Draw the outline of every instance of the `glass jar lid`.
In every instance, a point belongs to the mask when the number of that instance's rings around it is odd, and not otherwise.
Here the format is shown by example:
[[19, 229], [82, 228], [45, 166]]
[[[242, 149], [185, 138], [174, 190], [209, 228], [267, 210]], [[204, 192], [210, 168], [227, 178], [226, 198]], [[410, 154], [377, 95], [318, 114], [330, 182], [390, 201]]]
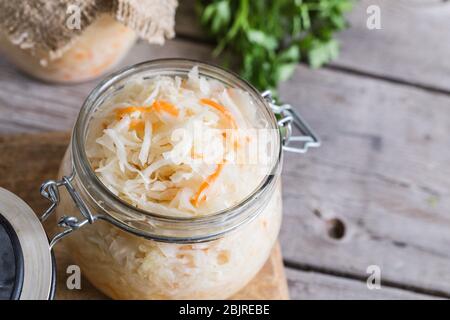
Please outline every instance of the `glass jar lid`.
[[47, 300], [53, 298], [55, 286], [55, 261], [51, 252], [46, 234], [39, 220], [31, 208], [22, 200], [12, 193], [0, 187], [0, 240], [2, 244], [0, 248], [1, 263], [0, 264], [0, 299], [23, 300]]

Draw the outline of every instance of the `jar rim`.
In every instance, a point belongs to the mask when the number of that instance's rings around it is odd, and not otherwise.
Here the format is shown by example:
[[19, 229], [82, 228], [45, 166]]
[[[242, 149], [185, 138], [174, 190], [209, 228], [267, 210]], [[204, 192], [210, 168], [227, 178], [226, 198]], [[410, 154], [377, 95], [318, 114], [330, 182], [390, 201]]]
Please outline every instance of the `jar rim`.
[[[269, 186], [274, 185], [281, 170], [282, 154], [281, 136], [277, 135], [275, 152], [276, 158], [266, 176], [255, 189], [254, 191], [231, 207], [209, 214], [196, 217], [180, 217], [163, 215], [138, 208], [124, 201], [109, 190], [100, 180], [92, 168], [88, 159], [85, 147], [89, 119], [89, 115], [100, 105], [108, 90], [118, 83], [139, 73], [145, 71], [151, 72], [168, 70], [174, 68], [187, 73], [194, 66], [199, 66], [199, 73], [213, 79], [227, 78], [231, 82], [250, 94], [257, 106], [261, 107], [271, 121], [274, 128], [278, 128], [276, 118], [268, 103], [255, 87], [235, 73], [213, 64], [187, 59], [170, 58], [152, 60], [136, 64], [122, 69], [110, 75], [94, 88], [83, 103], [74, 127], [71, 141], [72, 163], [74, 172], [79, 175], [79, 179], [85, 190], [89, 190], [88, 193], [94, 193], [96, 197], [108, 201], [108, 208], [113, 207], [119, 211], [132, 213], [152, 222], [180, 224], [199, 227], [216, 223], [228, 223], [234, 228], [257, 215], [242, 218], [242, 214], [251, 206], [255, 206], [256, 200], [270, 190]], [[135, 230], [114, 216], [114, 224], [139, 235], [156, 239], [155, 235], [150, 236], [139, 230]], [[156, 240], [167, 241], [164, 236]], [[215, 235], [201, 238], [207, 240]], [[90, 187], [86, 187], [86, 180], [90, 183]], [[198, 241], [192, 238], [190, 240]]]

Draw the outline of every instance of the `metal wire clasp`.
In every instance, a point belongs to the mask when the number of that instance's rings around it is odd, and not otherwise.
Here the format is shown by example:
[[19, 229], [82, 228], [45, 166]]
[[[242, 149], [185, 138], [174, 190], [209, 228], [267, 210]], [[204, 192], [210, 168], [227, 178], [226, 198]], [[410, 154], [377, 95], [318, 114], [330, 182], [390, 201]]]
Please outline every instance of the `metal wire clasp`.
[[[320, 147], [321, 143], [319, 138], [309, 126], [301, 117], [300, 115], [295, 112], [291, 105], [286, 104], [278, 106], [272, 96], [270, 89], [262, 93], [262, 96], [269, 104], [274, 113], [278, 116], [278, 125], [280, 128], [282, 134], [283, 150], [298, 153], [306, 153], [310, 147]], [[300, 131], [303, 134], [299, 136], [292, 136], [292, 125]], [[297, 142], [297, 147], [292, 145]]]
[[65, 229], [62, 232], [56, 233], [50, 241], [50, 250], [54, 245], [54, 244], [67, 235], [89, 223], [91, 224], [96, 221], [97, 217], [92, 215], [88, 208], [81, 198], [77, 191], [74, 188], [72, 184], [75, 175], [73, 171], [69, 177], [64, 176], [61, 180], [48, 180], [41, 185], [40, 194], [51, 202], [50, 206], [39, 219], [43, 222], [54, 212], [60, 201], [59, 187], [64, 186], [80, 212], [85, 219], [79, 221], [77, 217], [71, 216], [62, 216], [58, 222], [58, 226]]

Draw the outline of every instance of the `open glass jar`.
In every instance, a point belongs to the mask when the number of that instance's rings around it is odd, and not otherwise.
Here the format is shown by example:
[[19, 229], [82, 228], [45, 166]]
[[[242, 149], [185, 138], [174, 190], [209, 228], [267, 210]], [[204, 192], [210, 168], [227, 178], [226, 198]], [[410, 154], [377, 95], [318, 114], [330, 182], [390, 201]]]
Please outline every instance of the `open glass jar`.
[[[43, 216], [43, 221], [56, 210], [62, 232], [55, 235], [49, 246], [76, 230], [71, 236], [66, 238], [66, 244], [75, 261], [92, 284], [108, 296], [118, 299], [221, 299], [228, 298], [246, 285], [255, 275], [266, 261], [277, 238], [281, 222], [282, 210], [280, 180], [283, 149], [304, 154], [309, 147], [317, 147], [320, 143], [312, 131], [293, 111], [289, 105], [276, 106], [268, 93], [261, 94], [252, 86], [237, 76], [218, 67], [190, 60], [168, 59], [147, 62], [130, 67], [107, 78], [89, 95], [81, 110], [73, 131], [71, 142], [60, 168], [61, 180], [44, 182], [40, 192], [54, 203]], [[145, 80], [157, 76], [177, 76], [184, 79], [195, 65], [200, 75], [246, 92], [252, 98], [252, 113], [257, 115], [264, 128], [276, 133], [271, 136], [272, 150], [265, 176], [251, 193], [229, 208], [206, 215], [191, 217], [175, 217], [139, 209], [122, 200], [105, 187], [92, 168], [86, 152], [90, 129], [95, 114], [103, 103], [122, 90], [126, 90], [126, 84], [136, 78]], [[292, 137], [292, 125], [298, 128], [304, 135]], [[294, 141], [300, 145], [293, 146]]]

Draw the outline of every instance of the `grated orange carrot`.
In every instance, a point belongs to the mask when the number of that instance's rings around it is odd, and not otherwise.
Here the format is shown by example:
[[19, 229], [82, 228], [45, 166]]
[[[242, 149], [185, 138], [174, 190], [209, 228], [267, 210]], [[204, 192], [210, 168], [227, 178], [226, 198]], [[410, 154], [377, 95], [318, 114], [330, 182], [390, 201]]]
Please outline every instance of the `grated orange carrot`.
[[200, 199], [200, 197], [205, 190], [217, 179], [221, 172], [224, 166], [224, 162], [220, 164], [219, 163], [215, 171], [202, 182], [199, 188], [194, 196], [191, 200], [192, 204], [197, 207], [202, 200], [203, 202], [206, 198], [206, 195], [204, 195]]
[[130, 126], [129, 125], [130, 130], [134, 130], [140, 132], [144, 131], [145, 127], [145, 123], [143, 121], [134, 119], [134, 120], [131, 121]]
[[179, 114], [177, 107], [170, 103], [166, 101], [162, 100], [157, 100], [152, 104], [152, 108], [159, 112], [164, 111], [169, 114], [175, 117], [177, 117]]
[[138, 111], [143, 113], [146, 112], [150, 112], [154, 110], [158, 112], [164, 111], [165, 112], [175, 117], [177, 117], [179, 113], [178, 109], [172, 104], [168, 102], [161, 100], [157, 100], [150, 106], [133, 106], [122, 108], [120, 108], [115, 110], [116, 114], [116, 119], [119, 120], [123, 118], [126, 114], [130, 114]]
[[204, 99], [206, 98], [200, 100], [200, 102], [201, 104], [206, 105], [220, 112], [221, 112], [231, 125], [232, 129], [236, 129], [237, 127], [236, 122], [233, 116], [225, 107], [214, 101], [210, 99]]

